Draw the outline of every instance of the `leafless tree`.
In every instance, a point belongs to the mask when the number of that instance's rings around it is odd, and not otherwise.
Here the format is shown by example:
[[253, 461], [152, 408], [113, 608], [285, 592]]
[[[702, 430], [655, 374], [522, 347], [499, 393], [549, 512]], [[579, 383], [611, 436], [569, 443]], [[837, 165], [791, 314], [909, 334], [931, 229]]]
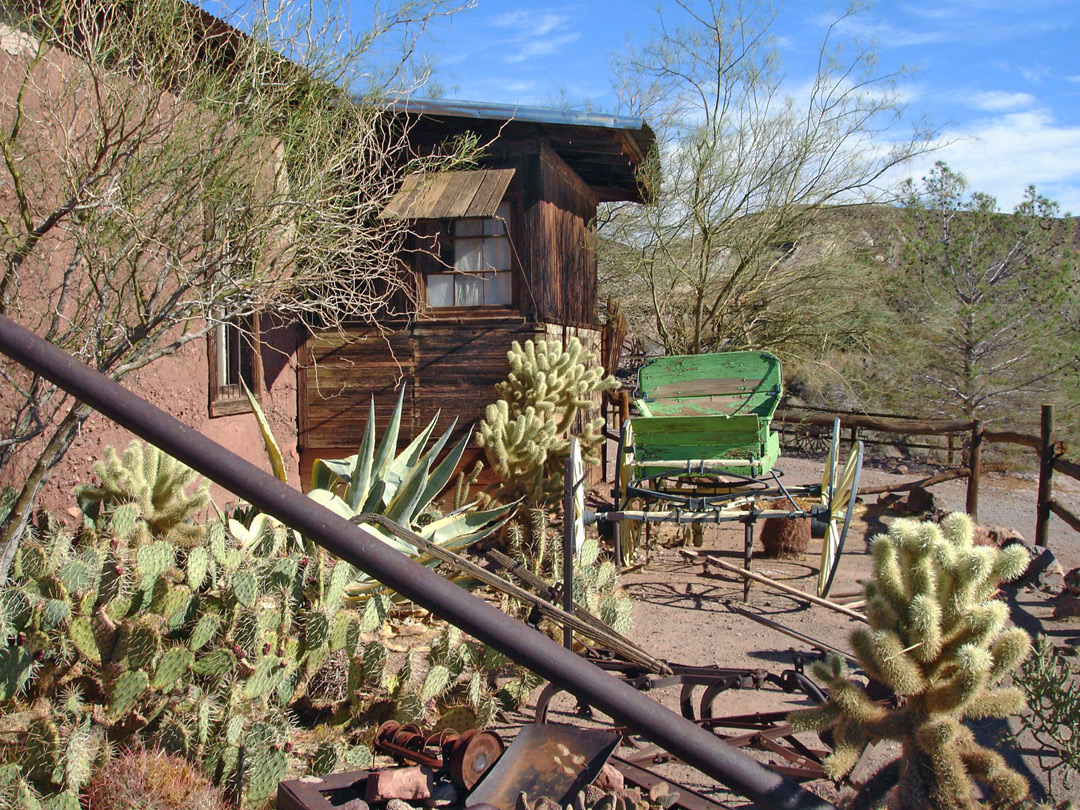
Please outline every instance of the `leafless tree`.
[[[404, 284], [395, 258], [408, 226], [376, 217], [404, 172], [451, 162], [461, 154], [415, 157], [399, 120], [386, 114], [385, 100], [417, 78], [412, 59], [415, 41], [431, 18], [456, 10], [445, 0], [405, 0], [391, 9], [376, 8], [366, 29], [304, 0], [252, 7], [248, 16], [225, 25], [182, 0], [28, 0], [4, 5], [0, 73], [5, 102], [0, 109], [0, 311], [117, 380], [177, 351], [225, 319], [240, 324], [250, 314], [269, 311], [285, 318], [311, 318], [328, 327], [348, 319], [370, 320], [401, 299]], [[38, 492], [88, 416], [88, 409], [42, 379], [5, 363], [5, 421], [0, 439], [0, 469], [20, 453], [33, 457], [26, 480], [0, 533], [0, 579], [6, 573]]]
[[771, 31], [775, 18], [772, 4], [740, 0], [675, 0], [672, 12], [661, 12], [654, 38], [618, 62], [618, 87], [628, 112], [644, 115], [657, 129], [659, 147], [642, 174], [656, 201], [652, 206], [614, 206], [601, 223], [602, 269], [605, 279], [617, 279], [617, 294], [663, 352], [676, 354], [744, 348], [770, 348], [788, 355], [818, 355], [836, 341], [859, 336], [867, 327], [859, 305], [862, 279], [841, 235], [819, 239], [813, 251], [801, 250], [826, 205], [854, 202], [878, 194], [890, 170], [929, 147], [932, 133], [919, 123], [901, 141], [890, 140], [904, 113], [894, 74], [878, 73], [872, 46], [849, 51], [835, 43], [840, 26], [856, 9], [834, 21], [819, 47], [816, 73], [805, 88], [788, 85]]

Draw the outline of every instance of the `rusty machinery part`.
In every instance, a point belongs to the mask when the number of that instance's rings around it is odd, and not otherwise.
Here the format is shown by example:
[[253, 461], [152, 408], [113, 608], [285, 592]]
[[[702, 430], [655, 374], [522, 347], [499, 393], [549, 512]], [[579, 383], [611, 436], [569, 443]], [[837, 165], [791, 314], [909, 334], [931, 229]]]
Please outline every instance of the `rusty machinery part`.
[[471, 789], [502, 754], [504, 747], [500, 738], [493, 732], [473, 729], [460, 733], [452, 729], [445, 729], [425, 734], [415, 724], [400, 724], [395, 721], [388, 721], [380, 725], [376, 733], [374, 743], [376, 749], [402, 760], [414, 762], [436, 770], [447, 770], [452, 781], [459, 787]]
[[[716, 734], [726, 743], [737, 748], [752, 748], [772, 755], [777, 761], [768, 766], [777, 772], [800, 781], [825, 778], [821, 762], [830, 750], [809, 747], [794, 736], [786, 722], [787, 711], [769, 712], [746, 715], [722, 716], [715, 712], [717, 697], [731, 689], [759, 689], [768, 684], [778, 687], [786, 693], [801, 693], [818, 705], [825, 703], [828, 695], [803, 673], [804, 660], [820, 656], [795, 654], [794, 668], [777, 675], [762, 669], [745, 669], [671, 664], [674, 675], [662, 678], [651, 675], [623, 662], [603, 658], [595, 659], [595, 663], [641, 691], [680, 686], [680, 710], [684, 717]], [[625, 760], [636, 764], [669, 762], [678, 759], [654, 746], [645, 746]], [[535, 715], [537, 723], [547, 723], [551, 700], [563, 690], [549, 684], [538, 696]], [[622, 736], [623, 745], [638, 748], [640, 743], [623, 727], [614, 727]], [[578, 714], [594, 718], [591, 707], [578, 703]], [[826, 738], [822, 741], [831, 748], [831, 740]]]
[[490, 731], [479, 731], [474, 729], [465, 732], [452, 746], [447, 757], [447, 765], [452, 781], [456, 784], [471, 790], [492, 767], [504, 751], [504, 746], [498, 735]]

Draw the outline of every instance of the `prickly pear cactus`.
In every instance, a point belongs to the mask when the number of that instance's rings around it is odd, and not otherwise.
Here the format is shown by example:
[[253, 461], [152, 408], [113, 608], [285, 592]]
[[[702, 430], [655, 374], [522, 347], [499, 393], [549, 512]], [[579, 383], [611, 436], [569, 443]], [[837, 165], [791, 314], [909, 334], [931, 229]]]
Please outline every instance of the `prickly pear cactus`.
[[974, 797], [974, 781], [984, 786], [999, 804], [1011, 806], [1027, 797], [1027, 780], [1007, 766], [1000, 754], [977, 743], [964, 718], [1004, 718], [1021, 710], [1025, 702], [1020, 690], [1000, 684], [1028, 655], [1031, 640], [1023, 630], [1008, 627], [1008, 605], [995, 597], [999, 583], [1019, 577], [1029, 562], [1023, 547], [996, 548], [972, 546], [973, 525], [968, 515], [952, 514], [939, 525], [901, 519], [872, 541], [874, 577], [866, 586], [868, 627], [854, 631], [850, 640], [862, 667], [871, 678], [901, 696], [900, 707], [892, 708], [872, 702], [861, 684], [847, 675], [841, 660], [834, 657], [815, 666], [815, 675], [827, 685], [831, 700], [822, 707], [792, 713], [788, 718], [796, 730], [832, 730], [835, 751], [824, 761], [828, 775], [837, 779], [850, 772], [866, 742], [880, 738], [896, 740], [903, 744], [899, 781], [889, 805], [910, 810], [965, 810], [982, 806]]
[[[478, 432], [478, 442], [484, 448], [489, 463], [504, 486], [506, 501], [523, 497], [532, 505], [553, 504], [561, 497], [563, 465], [569, 453], [570, 434], [579, 417], [594, 407], [592, 394], [616, 388], [618, 384], [613, 377], [604, 377], [603, 371], [577, 339], [573, 337], [564, 349], [559, 341], [514, 342], [508, 354], [510, 372], [506, 380], [496, 385], [499, 400], [488, 407]], [[598, 418], [586, 423], [577, 435], [585, 461], [597, 462], [603, 420]]]
[[200, 535], [139, 537], [137, 514], [124, 503], [91, 523], [75, 538], [52, 521], [18, 550], [10, 581], [0, 585], [0, 760], [13, 768], [0, 794], [18, 798], [17, 806], [66, 807], [106, 759], [111, 746], [152, 745], [194, 761], [243, 807], [265, 807], [284, 774], [316, 770], [316, 745], [294, 748], [298, 719], [328, 720], [333, 752], [347, 765], [370, 763], [370, 708], [378, 703], [394, 715], [427, 725], [438, 722], [444, 706], [468, 703], [487, 719], [495, 712], [495, 698], [481, 669], [486, 662], [481, 648], [457, 635], [440, 642], [432, 656], [394, 671], [380, 634], [392, 605], [389, 595], [379, 594], [362, 601], [347, 595], [358, 572], [314, 546], [299, 549], [294, 538], [280, 526], [257, 515], [246, 526], [235, 520], [198, 527]]

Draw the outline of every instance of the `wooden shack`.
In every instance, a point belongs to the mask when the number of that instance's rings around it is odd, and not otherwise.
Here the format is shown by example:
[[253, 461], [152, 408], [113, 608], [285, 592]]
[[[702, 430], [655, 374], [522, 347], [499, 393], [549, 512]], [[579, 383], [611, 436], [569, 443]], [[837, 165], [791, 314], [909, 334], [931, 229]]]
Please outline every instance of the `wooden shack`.
[[414, 148], [422, 151], [455, 136], [473, 132], [486, 147], [476, 169], [408, 177], [381, 215], [414, 220], [417, 237], [401, 259], [415, 277], [419, 311], [407, 320], [312, 333], [304, 346], [299, 383], [299, 445], [303, 475], [317, 457], [341, 457], [355, 452], [361, 440], [370, 397], [374, 395], [381, 423], [390, 415], [400, 383], [408, 384], [402, 423], [403, 438], [413, 436], [440, 410], [444, 421], [457, 417], [460, 431], [478, 421], [495, 397], [494, 385], [508, 374], [507, 351], [514, 340], [579, 337], [586, 345], [599, 349], [600, 329], [597, 307], [596, 213], [600, 202], [646, 201], [634, 171], [654, 142], [653, 133], [640, 118], [452, 101], [409, 100], [394, 110], [407, 119]]

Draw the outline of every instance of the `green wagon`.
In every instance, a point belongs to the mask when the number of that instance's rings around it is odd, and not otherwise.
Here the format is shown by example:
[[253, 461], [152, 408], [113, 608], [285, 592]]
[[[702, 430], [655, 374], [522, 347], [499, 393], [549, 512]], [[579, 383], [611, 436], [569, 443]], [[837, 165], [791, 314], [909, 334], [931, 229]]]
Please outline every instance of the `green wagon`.
[[[780, 457], [779, 437], [770, 424], [783, 392], [781, 362], [769, 352], [746, 351], [656, 358], [641, 368], [635, 403], [638, 414], [625, 423], [620, 439], [613, 510], [603, 516], [614, 524], [617, 557], [624, 566], [633, 559], [640, 527], [647, 522], [700, 523], [738, 521], [745, 525], [745, 561], [749, 566], [755, 522], [768, 517], [810, 517], [813, 535], [824, 540], [817, 592], [824, 597], [830, 589], [851, 519], [863, 453], [860, 442], [838, 475], [839, 424], [834, 425], [833, 438], [821, 486], [786, 487], [775, 465]], [[813, 506], [802, 506], [810, 498]]]

